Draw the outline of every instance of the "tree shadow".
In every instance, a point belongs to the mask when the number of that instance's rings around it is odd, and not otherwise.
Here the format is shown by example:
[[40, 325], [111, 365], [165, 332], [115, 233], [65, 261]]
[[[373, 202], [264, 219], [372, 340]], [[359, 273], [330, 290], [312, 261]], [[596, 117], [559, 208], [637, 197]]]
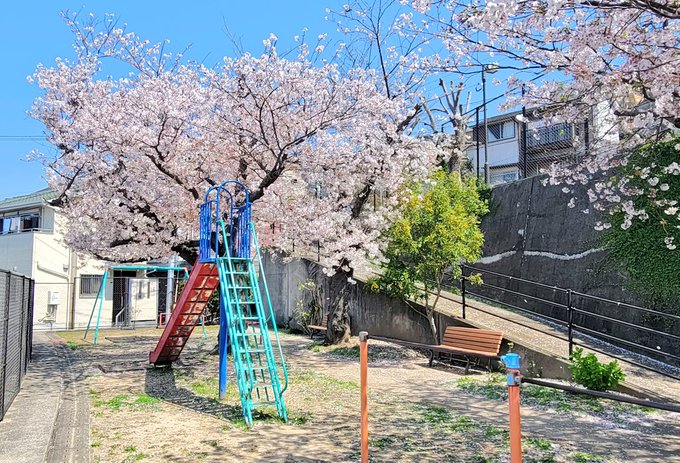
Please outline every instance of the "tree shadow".
[[[243, 415], [241, 406], [224, 403], [216, 399], [199, 395], [188, 389], [176, 386], [176, 379], [172, 367], [150, 367], [146, 369], [145, 380], [145, 393], [159, 399], [190, 410], [234, 423], [243, 423]], [[253, 410], [253, 421], [279, 421], [278, 417], [265, 411]]]

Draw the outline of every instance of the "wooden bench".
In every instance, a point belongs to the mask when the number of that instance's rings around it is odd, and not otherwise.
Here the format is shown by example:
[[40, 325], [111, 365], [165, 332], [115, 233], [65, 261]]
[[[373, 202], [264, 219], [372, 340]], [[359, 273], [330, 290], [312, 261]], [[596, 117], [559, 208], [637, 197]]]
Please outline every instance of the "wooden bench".
[[445, 329], [442, 343], [438, 345], [425, 344], [375, 336], [371, 336], [372, 339], [393, 343], [413, 348], [430, 350], [429, 366], [432, 367], [436, 352], [438, 357], [442, 354], [448, 354], [451, 356], [460, 356], [464, 358], [466, 362], [465, 370], [466, 374], [469, 370], [471, 359], [485, 359], [490, 362], [494, 360], [499, 360], [498, 356], [503, 336], [503, 332], [489, 330], [451, 326]]
[[429, 366], [432, 366], [436, 352], [440, 356], [441, 353], [453, 355], [462, 356], [466, 361], [465, 373], [467, 374], [472, 358], [493, 360], [497, 358], [499, 353], [503, 337], [503, 333], [498, 331], [452, 326], [448, 326], [445, 331], [441, 344], [434, 346], [429, 346], [430, 354]]
[[307, 325], [307, 328], [311, 330], [311, 331], [310, 339], [313, 339], [315, 334], [321, 332], [325, 333], [327, 331], [328, 319], [328, 314], [324, 314], [320, 325]]

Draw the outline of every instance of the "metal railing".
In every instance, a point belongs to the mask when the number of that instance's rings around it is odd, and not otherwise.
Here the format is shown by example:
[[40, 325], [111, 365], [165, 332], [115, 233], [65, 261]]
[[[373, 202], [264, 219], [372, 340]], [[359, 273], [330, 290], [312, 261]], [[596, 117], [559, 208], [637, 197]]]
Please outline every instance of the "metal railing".
[[[565, 354], [572, 355], [575, 346], [606, 355], [636, 366], [680, 381], [680, 376], [664, 370], [664, 366], [680, 367], [680, 352], [675, 351], [680, 340], [680, 316], [656, 310], [588, 294], [570, 289], [515, 277], [469, 265], [462, 265], [463, 275], [460, 282], [446, 288], [461, 292], [461, 301], [441, 294], [440, 298], [462, 304], [462, 318], [466, 318], [468, 308], [508, 321], [514, 324], [566, 342], [568, 350]], [[537, 318], [546, 329], [537, 328], [535, 324], [528, 324], [481, 307], [471, 298], [489, 302], [497, 308], [505, 309]], [[293, 245], [299, 252], [302, 247], [307, 258], [320, 263], [325, 256], [322, 243], [317, 240], [310, 246]], [[614, 346], [645, 357], [641, 362], [626, 355], [621, 355], [608, 348], [600, 348], [591, 341], [583, 342], [585, 337], [606, 342]], [[478, 286], [471, 286], [468, 276], [473, 273], [482, 273], [484, 282]], [[617, 335], [621, 330], [615, 327], [623, 327], [636, 333], [629, 338]], [[627, 310], [626, 319], [618, 316], [622, 310]], [[666, 325], [666, 329], [650, 326], [655, 324]], [[552, 327], [561, 328], [555, 331]]]
[[5, 413], [18, 393], [29, 362], [31, 358], [34, 284], [33, 280], [27, 277], [7, 271], [0, 270], [0, 411], [0, 421], [4, 418]]
[[545, 147], [556, 145], [569, 145], [573, 140], [573, 125], [569, 123], [559, 123], [554, 125], [539, 128], [534, 131], [530, 130], [528, 132], [527, 143], [527, 149], [530, 150], [547, 148]]
[[[677, 346], [680, 339], [680, 316], [559, 287], [499, 273], [463, 264], [463, 276], [460, 283], [462, 306], [462, 316], [466, 319], [468, 308], [501, 318], [564, 341], [568, 344], [568, 355], [572, 354], [575, 346], [586, 348], [675, 379], [679, 377], [655, 366], [653, 362], [646, 364], [595, 347], [592, 342], [585, 343], [576, 337], [587, 336], [614, 344], [657, 360], [680, 364], [680, 355], [671, 349]], [[543, 330], [505, 317], [470, 302], [470, 296], [504, 308], [544, 320], [562, 329], [557, 331]], [[484, 281], [476, 286], [471, 285], [469, 276], [474, 273], [481, 273]], [[624, 309], [628, 318], [619, 317]], [[630, 332], [630, 336], [621, 336], [626, 330]], [[650, 326], [662, 324], [666, 329]]]

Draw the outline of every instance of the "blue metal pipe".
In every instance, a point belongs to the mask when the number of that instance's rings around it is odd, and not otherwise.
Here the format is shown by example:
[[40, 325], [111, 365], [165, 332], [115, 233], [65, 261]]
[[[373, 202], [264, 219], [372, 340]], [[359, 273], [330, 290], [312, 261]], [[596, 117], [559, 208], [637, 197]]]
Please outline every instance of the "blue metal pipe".
[[225, 302], [221, 296], [220, 299], [220, 319], [219, 342], [219, 399], [222, 400], [226, 397], [228, 368], [227, 350], [228, 340], [228, 321], [225, 306]]

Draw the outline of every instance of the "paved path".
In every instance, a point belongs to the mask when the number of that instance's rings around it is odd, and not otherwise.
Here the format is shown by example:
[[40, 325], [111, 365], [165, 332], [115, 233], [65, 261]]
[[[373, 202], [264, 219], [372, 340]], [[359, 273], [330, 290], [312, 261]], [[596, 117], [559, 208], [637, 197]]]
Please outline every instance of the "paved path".
[[63, 463], [85, 463], [89, 461], [89, 413], [87, 396], [78, 382], [78, 369], [73, 365], [71, 350], [62, 343], [52, 342], [48, 333], [34, 332], [33, 358], [19, 393], [0, 424], [0, 463]]

